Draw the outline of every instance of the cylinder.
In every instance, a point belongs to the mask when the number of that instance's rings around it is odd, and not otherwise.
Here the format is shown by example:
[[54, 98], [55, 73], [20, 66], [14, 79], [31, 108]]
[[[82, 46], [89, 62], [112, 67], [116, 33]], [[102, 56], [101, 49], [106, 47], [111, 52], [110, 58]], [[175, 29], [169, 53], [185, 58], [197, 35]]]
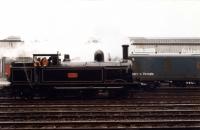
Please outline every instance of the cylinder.
[[126, 60], [128, 59], [128, 49], [129, 45], [122, 45], [122, 47], [123, 59]]

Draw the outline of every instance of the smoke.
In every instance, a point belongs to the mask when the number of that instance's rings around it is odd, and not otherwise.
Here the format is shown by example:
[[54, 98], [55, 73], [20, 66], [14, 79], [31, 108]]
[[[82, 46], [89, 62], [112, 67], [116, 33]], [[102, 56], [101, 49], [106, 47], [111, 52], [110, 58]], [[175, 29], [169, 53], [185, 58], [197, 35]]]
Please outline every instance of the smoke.
[[18, 57], [32, 57], [32, 54], [54, 54], [58, 52], [62, 54], [60, 59], [62, 59], [64, 54], [69, 54], [72, 61], [93, 61], [94, 59], [94, 55], [95, 51], [100, 49], [104, 52], [105, 60], [106, 62], [110, 58], [114, 60], [119, 59], [122, 57], [122, 52], [121, 45], [124, 43], [119, 41], [111, 39], [101, 38], [95, 39], [97, 38], [89, 38], [89, 40], [85, 42], [82, 42], [82, 44], [72, 45], [63, 44], [59, 43], [56, 44], [52, 41], [36, 41], [38, 40], [30, 41], [26, 41], [21, 45], [17, 45], [16, 47], [12, 48], [0, 48], [0, 58], [3, 57], [15, 58]]
[[76, 36], [72, 34], [70, 37], [63, 36], [59, 37], [57, 36], [49, 38], [50, 37], [43, 39], [42, 38], [36, 39], [22, 39], [25, 41], [24, 44], [20, 44], [13, 48], [0, 48], [0, 58], [4, 56], [7, 57], [13, 58], [18, 57], [32, 57], [32, 54], [54, 54], [58, 52], [62, 54], [60, 59], [63, 59], [64, 55], [65, 54], [69, 54], [71, 59], [71, 61], [94, 61], [94, 54], [96, 50], [100, 50], [104, 51], [105, 61], [108, 61], [108, 59], [114, 60], [120, 60], [122, 57], [122, 50], [121, 45], [124, 44], [128, 44], [129, 40], [127, 36], [121, 35], [120, 30], [116, 30], [115, 27], [108, 27], [105, 29], [106, 28], [99, 29], [95, 29], [91, 32], [83, 36], [79, 36], [80, 34]]
[[23, 45], [22, 46], [18, 45], [20, 46], [17, 46], [13, 48], [6, 48], [8, 47], [4, 48], [0, 48], [0, 59], [2, 57], [6, 57], [13, 58], [23, 56], [28, 56], [28, 50], [26, 53], [26, 51], [28, 48]]
[[[18, 43], [20, 44], [16, 43], [17, 44], [12, 47], [0, 47], [0, 58], [5, 57], [12, 58], [10, 59], [15, 59], [17, 57], [32, 57], [32, 54], [35, 53], [39, 53], [43, 51], [44, 53], [46, 52], [42, 49], [46, 46], [44, 44], [40, 44], [40, 42], [26, 42], [26, 41], [23, 43]], [[13, 44], [15, 44], [14, 42]]]

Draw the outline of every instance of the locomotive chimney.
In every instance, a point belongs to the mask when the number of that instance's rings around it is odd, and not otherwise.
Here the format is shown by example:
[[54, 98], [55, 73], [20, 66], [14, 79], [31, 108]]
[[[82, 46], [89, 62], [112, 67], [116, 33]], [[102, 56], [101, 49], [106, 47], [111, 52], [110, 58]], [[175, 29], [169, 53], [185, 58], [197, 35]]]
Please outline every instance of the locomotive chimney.
[[122, 45], [122, 47], [123, 51], [122, 49], [123, 55], [123, 60], [127, 60], [128, 58], [128, 49], [129, 45]]

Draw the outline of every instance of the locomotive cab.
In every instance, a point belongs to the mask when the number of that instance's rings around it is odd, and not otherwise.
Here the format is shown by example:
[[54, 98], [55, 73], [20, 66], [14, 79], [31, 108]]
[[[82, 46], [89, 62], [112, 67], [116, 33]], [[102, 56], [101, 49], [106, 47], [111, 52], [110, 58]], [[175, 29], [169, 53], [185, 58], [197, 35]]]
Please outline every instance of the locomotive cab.
[[56, 54], [33, 54], [33, 63], [35, 67], [40, 66], [44, 67], [50, 65], [59, 65], [61, 61], [59, 58], [60, 54], [58, 53]]

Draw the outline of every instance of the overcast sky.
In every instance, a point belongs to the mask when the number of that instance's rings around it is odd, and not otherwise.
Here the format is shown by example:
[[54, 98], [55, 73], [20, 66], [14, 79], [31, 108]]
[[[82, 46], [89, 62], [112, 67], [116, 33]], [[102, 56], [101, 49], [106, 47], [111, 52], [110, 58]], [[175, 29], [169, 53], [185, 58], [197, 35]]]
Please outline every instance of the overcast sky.
[[[37, 44], [34, 49], [37, 50], [49, 50], [53, 53], [58, 50], [58, 51], [70, 53], [73, 58], [80, 56], [87, 60], [89, 56], [93, 55], [94, 51], [97, 49], [101, 49], [105, 51], [106, 55], [109, 53], [113, 56], [121, 56], [121, 45], [128, 42], [128, 37], [196, 37], [200, 37], [200, 1], [196, 0], [0, 0], [0, 39], [3, 39], [10, 35], [19, 36], [28, 44]], [[45, 48], [46, 44], [49, 47]]]

